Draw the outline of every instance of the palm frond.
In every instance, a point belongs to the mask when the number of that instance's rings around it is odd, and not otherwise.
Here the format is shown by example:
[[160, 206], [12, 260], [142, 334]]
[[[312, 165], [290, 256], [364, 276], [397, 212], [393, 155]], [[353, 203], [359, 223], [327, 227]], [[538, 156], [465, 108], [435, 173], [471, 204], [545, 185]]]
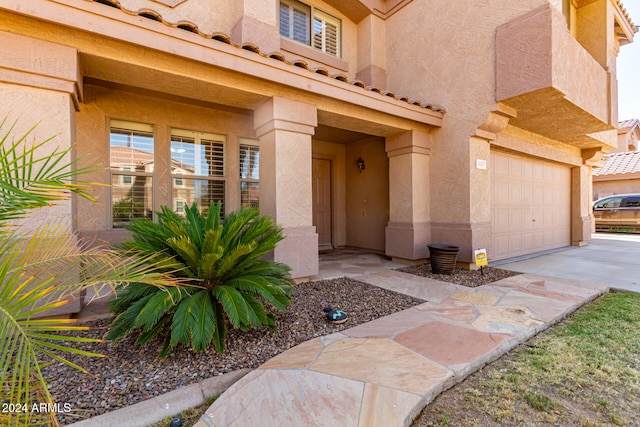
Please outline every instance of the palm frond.
[[215, 315], [210, 293], [208, 292], [200, 292], [195, 299], [194, 305], [197, 309], [193, 314], [192, 312], [194, 322], [191, 328], [191, 336], [192, 348], [196, 351], [201, 351], [207, 349], [213, 339], [213, 335], [216, 327]]
[[167, 239], [166, 244], [172, 249], [173, 249], [178, 256], [197, 278], [200, 260], [200, 252], [198, 248], [191, 239], [185, 236], [180, 236], [178, 237], [174, 237]]
[[37, 143], [31, 143], [27, 141], [35, 126], [14, 140], [10, 140], [15, 128], [15, 121], [5, 132], [6, 118], [0, 122], [0, 177], [0, 225], [6, 225], [7, 221], [23, 218], [29, 210], [50, 205], [52, 202], [66, 199], [70, 193], [74, 193], [90, 200], [94, 200], [90, 192], [91, 187], [98, 184], [75, 180], [78, 174], [90, 172], [95, 168], [75, 168], [76, 161], [68, 161], [73, 147], [65, 149], [56, 149], [46, 156], [37, 158], [36, 151], [52, 141], [53, 137]]
[[290, 303], [291, 296], [289, 292], [281, 287], [272, 285], [269, 280], [262, 276], [243, 276], [232, 279], [226, 282], [227, 286], [231, 287], [235, 289], [261, 297], [266, 302], [279, 311], [284, 311]]
[[179, 287], [172, 287], [164, 290], [160, 290], [151, 296], [144, 307], [139, 311], [136, 320], [136, 325], [146, 330], [151, 329], [165, 314], [179, 303], [184, 294]]
[[213, 288], [212, 291], [213, 294], [223, 307], [226, 315], [234, 327], [239, 328], [246, 329], [247, 305], [243, 295], [234, 288], [226, 285], [221, 285]]

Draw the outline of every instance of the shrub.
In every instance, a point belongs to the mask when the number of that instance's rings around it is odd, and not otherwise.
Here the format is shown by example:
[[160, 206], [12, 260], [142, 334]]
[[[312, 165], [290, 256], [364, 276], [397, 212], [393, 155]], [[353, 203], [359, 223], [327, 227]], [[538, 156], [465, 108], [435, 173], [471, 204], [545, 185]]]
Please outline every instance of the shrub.
[[202, 214], [195, 203], [186, 209], [184, 218], [165, 206], [158, 214], [158, 223], [145, 219], [133, 220], [128, 229], [132, 231], [132, 239], [124, 244], [123, 248], [147, 255], [159, 265], [176, 263], [182, 267], [179, 274], [188, 279], [179, 286], [163, 289], [143, 284], [132, 284], [120, 288], [110, 310], [116, 315], [106, 339], [120, 339], [135, 330], [140, 332], [136, 342], [143, 345], [156, 336], [164, 340], [160, 356], [165, 357], [177, 344], [190, 345], [194, 351], [206, 350], [213, 342], [216, 352], [223, 352], [228, 322], [235, 328], [245, 330], [262, 326], [275, 327], [275, 314], [265, 307], [265, 303], [275, 310], [282, 311], [290, 304], [293, 281], [289, 274], [289, 266], [260, 258], [275, 248], [276, 244], [283, 239], [281, 231], [268, 216], [260, 216], [256, 208], [243, 208], [231, 213], [222, 222], [220, 216], [221, 205], [212, 202], [206, 214]]

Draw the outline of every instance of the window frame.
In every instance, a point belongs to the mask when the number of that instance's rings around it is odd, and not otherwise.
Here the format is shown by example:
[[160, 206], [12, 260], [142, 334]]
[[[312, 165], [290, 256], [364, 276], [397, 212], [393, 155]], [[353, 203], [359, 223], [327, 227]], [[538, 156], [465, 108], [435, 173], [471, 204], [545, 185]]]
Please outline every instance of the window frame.
[[[626, 196], [624, 202], [624, 207], [633, 209], [640, 208], [640, 196]], [[632, 205], [627, 204], [631, 201]]]
[[123, 166], [121, 169], [123, 173], [121, 176], [122, 180], [122, 184], [125, 185], [132, 184], [133, 180], [133, 179], [132, 175], [128, 174], [124, 174], [126, 172], [132, 172], [132, 168]]
[[[240, 206], [253, 206], [252, 204], [245, 205], [242, 200], [242, 187], [243, 183], [253, 183], [258, 184], [258, 208], [259, 206], [259, 192], [260, 186], [259, 173], [260, 161], [259, 157], [260, 151], [259, 140], [250, 138], [238, 138], [238, 173], [239, 179], [238, 184], [239, 198], [238, 198]], [[253, 147], [257, 148], [258, 157], [258, 161], [257, 165], [258, 169], [258, 178], [242, 178], [242, 166], [241, 162], [242, 158], [241, 153], [244, 146], [249, 147]]]
[[[279, 15], [278, 20], [279, 32], [281, 36], [300, 44], [304, 45], [332, 57], [338, 58], [342, 58], [342, 19], [315, 6], [298, 0], [279, 0], [278, 6]], [[294, 25], [295, 25], [294, 19], [290, 15], [289, 22], [289, 30], [283, 35], [282, 22], [282, 13], [283, 5], [286, 5], [290, 13], [294, 12], [296, 4], [301, 9], [306, 9], [310, 12], [307, 18], [307, 29], [306, 40], [304, 43], [296, 37]], [[315, 22], [317, 19], [324, 23], [329, 22], [333, 23], [336, 27], [335, 39], [336, 38], [335, 54], [327, 50], [326, 39], [326, 32], [320, 47], [316, 47], [314, 42], [316, 37], [315, 30]]]
[[[151, 154], [153, 158], [152, 164], [155, 164], [156, 158], [156, 126], [150, 123], [146, 123], [132, 120], [109, 118], [107, 121], [107, 141], [109, 152], [109, 174], [111, 182], [109, 190], [109, 205], [107, 222], [109, 230], [122, 230], [129, 224], [123, 224], [115, 227], [114, 206], [114, 182], [125, 185], [133, 185], [135, 177], [142, 177], [150, 179], [148, 204], [150, 207], [151, 219], [155, 221], [155, 211], [154, 207], [155, 199], [155, 194], [154, 175], [155, 165], [153, 165], [150, 171], [146, 172], [136, 171], [134, 167], [127, 171], [128, 167], [122, 166], [114, 166], [112, 163], [112, 147], [117, 146], [112, 144], [112, 135], [114, 130], [127, 130], [132, 132], [147, 133], [152, 140], [152, 150]], [[128, 184], [124, 181], [126, 176], [132, 181]]]
[[[174, 189], [185, 190], [188, 186], [187, 181], [197, 182], [202, 181], [218, 182], [222, 184], [222, 209], [221, 216], [225, 216], [228, 194], [227, 183], [228, 185], [227, 173], [228, 169], [227, 162], [227, 136], [223, 134], [185, 129], [183, 128], [171, 127], [169, 133], [169, 158], [171, 174], [171, 187], [170, 191], [172, 204], [175, 208], [176, 205], [174, 200], [183, 199], [186, 207], [191, 205], [182, 197], [174, 197]], [[220, 174], [210, 175], [194, 174], [188, 174], [184, 172], [173, 173], [172, 161], [176, 160], [172, 154], [171, 149], [175, 137], [180, 138], [194, 139], [194, 145], [203, 146], [200, 142], [204, 140], [220, 144], [222, 148], [222, 170]], [[203, 212], [209, 207], [201, 204], [200, 208]]]
[[[624, 197], [622, 196], [618, 196], [614, 195], [605, 198], [599, 201], [600, 202], [594, 205], [594, 210], [602, 210], [615, 209], [619, 209], [624, 201]], [[603, 204], [615, 199], [620, 199], [618, 206], [603, 206]]]

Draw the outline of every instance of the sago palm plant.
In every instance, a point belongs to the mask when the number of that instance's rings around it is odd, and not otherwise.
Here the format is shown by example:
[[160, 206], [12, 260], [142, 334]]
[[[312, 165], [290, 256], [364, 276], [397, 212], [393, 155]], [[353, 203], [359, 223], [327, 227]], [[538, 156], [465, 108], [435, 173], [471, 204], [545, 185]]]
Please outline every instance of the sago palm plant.
[[41, 371], [43, 364], [52, 361], [64, 363], [84, 371], [84, 369], [65, 358], [65, 352], [95, 357], [99, 355], [74, 348], [74, 343], [97, 341], [91, 339], [66, 336], [65, 333], [89, 328], [76, 324], [75, 320], [46, 317], [47, 311], [60, 307], [79, 297], [82, 290], [91, 287], [115, 286], [134, 281], [167, 290], [175, 286], [175, 280], [167, 274], [154, 271], [153, 260], [133, 256], [123, 256], [121, 252], [98, 247], [89, 248], [79, 242], [69, 229], [45, 224], [28, 233], [14, 222], [25, 217], [33, 209], [45, 207], [69, 197], [73, 193], [90, 199], [90, 184], [76, 181], [75, 177], [86, 170], [73, 169], [74, 163], [67, 160], [70, 156], [70, 150], [56, 150], [45, 156], [39, 158], [36, 154], [49, 140], [32, 144], [27, 141], [33, 129], [17, 137], [13, 136], [15, 125], [6, 130], [6, 119], [0, 123], [0, 403], [5, 410], [0, 412], [0, 425], [19, 426], [46, 425], [58, 425], [55, 408], [67, 402], [54, 402]]
[[165, 206], [157, 213], [158, 223], [145, 219], [134, 220], [128, 228], [132, 231], [132, 239], [124, 244], [125, 248], [149, 256], [158, 266], [176, 261], [182, 267], [180, 271], [189, 281], [166, 292], [144, 283], [130, 285], [119, 290], [111, 308], [116, 315], [107, 338], [118, 339], [135, 330], [141, 331], [136, 342], [144, 344], [156, 336], [164, 340], [160, 356], [165, 357], [177, 344], [190, 345], [194, 351], [201, 351], [213, 344], [217, 352], [224, 352], [227, 322], [235, 328], [244, 330], [263, 326], [275, 327], [275, 314], [265, 306], [282, 312], [290, 303], [293, 282], [289, 274], [289, 267], [283, 264], [262, 259], [263, 255], [273, 250], [282, 237], [281, 231], [268, 216], [260, 216], [256, 208], [243, 208], [231, 213], [222, 222], [220, 216], [220, 204], [211, 203], [207, 214], [203, 215], [194, 202], [183, 218]]

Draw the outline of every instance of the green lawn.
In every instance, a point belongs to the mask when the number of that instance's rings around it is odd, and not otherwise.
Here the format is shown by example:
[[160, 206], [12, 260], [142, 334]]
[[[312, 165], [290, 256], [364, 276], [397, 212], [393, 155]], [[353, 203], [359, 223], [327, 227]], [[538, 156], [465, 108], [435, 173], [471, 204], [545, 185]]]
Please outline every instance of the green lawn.
[[426, 408], [413, 426], [557, 425], [565, 426], [640, 425], [640, 294], [611, 293], [586, 306], [559, 324], [524, 344], [443, 394]]

